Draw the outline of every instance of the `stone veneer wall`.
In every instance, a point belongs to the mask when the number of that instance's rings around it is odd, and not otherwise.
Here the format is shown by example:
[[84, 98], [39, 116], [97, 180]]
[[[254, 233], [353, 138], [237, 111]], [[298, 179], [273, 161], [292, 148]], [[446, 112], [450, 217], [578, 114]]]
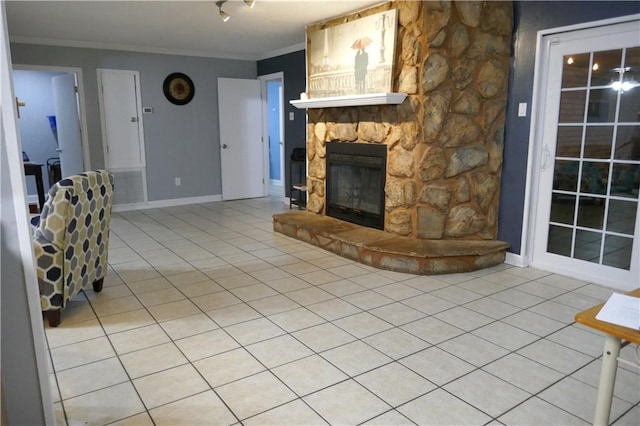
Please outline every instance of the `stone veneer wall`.
[[309, 212], [325, 214], [326, 142], [337, 140], [346, 143], [367, 143], [386, 144], [388, 148], [387, 177], [385, 192], [385, 230], [394, 234], [427, 239], [496, 239], [498, 208], [513, 15], [512, 2], [486, 1], [409, 1], [399, 0], [310, 27], [308, 32], [394, 8], [398, 9], [398, 28], [394, 70], [394, 91], [408, 93], [407, 100], [401, 105], [308, 109], [307, 137]]

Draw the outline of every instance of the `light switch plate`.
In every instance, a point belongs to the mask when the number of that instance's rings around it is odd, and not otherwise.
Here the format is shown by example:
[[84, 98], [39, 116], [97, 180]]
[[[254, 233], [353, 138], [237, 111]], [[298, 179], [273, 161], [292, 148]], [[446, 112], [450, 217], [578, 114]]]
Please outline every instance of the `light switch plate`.
[[527, 103], [519, 103], [518, 108], [518, 117], [526, 117], [527, 115]]

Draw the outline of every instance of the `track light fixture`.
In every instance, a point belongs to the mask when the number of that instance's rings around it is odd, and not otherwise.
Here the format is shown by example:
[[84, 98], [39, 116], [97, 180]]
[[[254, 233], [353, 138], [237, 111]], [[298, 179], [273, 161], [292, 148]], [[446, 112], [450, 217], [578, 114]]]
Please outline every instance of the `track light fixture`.
[[215, 3], [216, 5], [219, 9], [219, 14], [223, 22], [225, 22], [229, 21], [231, 17], [230, 16], [229, 14], [222, 10], [222, 7], [227, 0], [220, 0]]
[[[215, 2], [215, 3], [219, 10], [219, 14], [224, 23], [230, 20], [231, 16], [221, 8], [228, 0], [219, 0]], [[243, 0], [243, 3], [249, 7], [249, 8], [253, 8], [255, 5], [255, 0]]]

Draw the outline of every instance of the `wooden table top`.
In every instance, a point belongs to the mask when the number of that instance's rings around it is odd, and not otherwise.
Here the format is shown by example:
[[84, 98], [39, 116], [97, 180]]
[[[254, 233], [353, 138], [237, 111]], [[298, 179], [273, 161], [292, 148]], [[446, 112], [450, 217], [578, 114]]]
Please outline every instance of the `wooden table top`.
[[[616, 337], [636, 344], [640, 344], [640, 330], [637, 330], [602, 321], [595, 318], [604, 304], [603, 303], [576, 314], [575, 317], [576, 322]], [[625, 294], [629, 296], [640, 298], [640, 288], [639, 288]]]

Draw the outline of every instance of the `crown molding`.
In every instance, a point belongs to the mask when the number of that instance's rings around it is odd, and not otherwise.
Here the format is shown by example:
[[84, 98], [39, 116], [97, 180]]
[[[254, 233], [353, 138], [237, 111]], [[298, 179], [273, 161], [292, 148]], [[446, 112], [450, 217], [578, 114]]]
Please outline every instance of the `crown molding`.
[[211, 58], [256, 61], [258, 60], [256, 55], [249, 55], [233, 54], [218, 52], [206, 52], [180, 49], [164, 48], [108, 43], [80, 41], [75, 40], [53, 39], [34, 37], [14, 36], [9, 37], [11, 43], [54, 46], [80, 48], [126, 51], [141, 53], [160, 54], [182, 56], [204, 57]]
[[261, 60], [268, 59], [279, 56], [295, 52], [306, 49], [306, 43], [302, 42], [294, 45], [264, 53], [257, 56], [256, 60]]

